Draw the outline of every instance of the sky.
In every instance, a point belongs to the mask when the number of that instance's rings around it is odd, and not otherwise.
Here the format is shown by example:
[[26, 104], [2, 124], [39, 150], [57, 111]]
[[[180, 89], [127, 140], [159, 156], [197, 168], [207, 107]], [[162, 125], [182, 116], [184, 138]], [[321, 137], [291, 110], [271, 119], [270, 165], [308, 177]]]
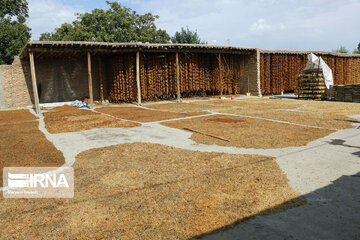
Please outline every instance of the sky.
[[[158, 27], [165, 30], [171, 35], [187, 26], [192, 30], [196, 30], [201, 38], [210, 44], [239, 46], [244, 47], [255, 47], [265, 49], [303, 50], [319, 50], [330, 51], [339, 48], [341, 44], [351, 51], [360, 43], [360, 0], [146, 0], [118, 0], [121, 4], [143, 14], [149, 12], [160, 16], [156, 23]], [[63, 23], [75, 20], [75, 13], [89, 12], [95, 8], [108, 8], [104, 0], [29, 0], [29, 18], [28, 23], [32, 31], [32, 39], [37, 40], [41, 33], [52, 31]]]

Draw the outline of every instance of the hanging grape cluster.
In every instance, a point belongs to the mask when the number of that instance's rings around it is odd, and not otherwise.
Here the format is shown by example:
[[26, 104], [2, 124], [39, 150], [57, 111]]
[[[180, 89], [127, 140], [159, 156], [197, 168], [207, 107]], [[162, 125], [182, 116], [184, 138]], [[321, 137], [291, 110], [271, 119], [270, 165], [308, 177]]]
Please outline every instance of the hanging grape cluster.
[[[241, 55], [225, 54], [221, 54], [221, 68], [219, 66], [219, 54], [195, 53], [180, 52], [179, 55], [179, 66], [180, 92], [182, 97], [204, 96], [211, 95], [219, 95], [221, 90], [223, 94], [240, 94], [240, 82], [245, 80], [245, 67], [246, 57]], [[141, 94], [142, 100], [172, 99], [176, 97], [177, 90], [176, 79], [176, 53], [146, 53], [140, 53], [140, 74]], [[117, 55], [110, 58], [108, 70], [108, 78], [111, 83], [108, 90], [109, 94], [109, 100], [112, 102], [128, 102], [136, 100], [137, 94], [135, 56], [134, 52], [125, 54]], [[220, 74], [219, 69], [221, 70], [222, 79], [220, 83]]]
[[[291, 92], [295, 90], [297, 85], [296, 76], [305, 68], [307, 60], [307, 53], [301, 54], [275, 53], [274, 54], [268, 53], [262, 53], [260, 59], [260, 74], [261, 90], [263, 95], [272, 94], [279, 94], [282, 92]], [[321, 56], [327, 65], [332, 69], [334, 81], [334, 85], [349, 84], [353, 84], [360, 83], [360, 58], [356, 57], [344, 57], [325, 54], [317, 54]]]

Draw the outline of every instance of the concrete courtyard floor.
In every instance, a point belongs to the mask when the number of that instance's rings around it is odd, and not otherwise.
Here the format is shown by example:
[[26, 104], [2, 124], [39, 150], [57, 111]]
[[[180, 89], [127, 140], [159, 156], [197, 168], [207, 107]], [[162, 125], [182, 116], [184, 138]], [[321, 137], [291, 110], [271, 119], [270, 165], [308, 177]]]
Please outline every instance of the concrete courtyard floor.
[[328, 136], [310, 143], [305, 147], [283, 149], [264, 153], [277, 157], [277, 163], [286, 174], [292, 187], [306, 198], [307, 204], [277, 214], [266, 216], [257, 216], [244, 223], [225, 231], [206, 235], [203, 239], [335, 239], [360, 239], [360, 129], [349, 129], [339, 131]]
[[[137, 127], [123, 128], [95, 128], [88, 130], [51, 134], [47, 131], [43, 115], [39, 117], [39, 128], [53, 145], [64, 154], [65, 162], [64, 166], [72, 166], [78, 154], [87, 150], [128, 143], [155, 143], [182, 149], [204, 152], [239, 154], [255, 154], [275, 157], [277, 163], [286, 174], [291, 187], [306, 198], [307, 204], [277, 214], [262, 216], [256, 216], [243, 223], [239, 223], [224, 231], [215, 231], [195, 237], [202, 237], [206, 239], [360, 239], [360, 234], [360, 111], [350, 116], [358, 121], [352, 122], [353, 128], [339, 130], [331, 128], [333, 132], [326, 136], [310, 142], [303, 146], [264, 149], [258, 148], [247, 148], [204, 144], [193, 141], [191, 132], [165, 126], [160, 124], [175, 119], [169, 119], [151, 122], [131, 121], [142, 125]], [[175, 120], [187, 119], [224, 114], [212, 108], [203, 107], [205, 114], [180, 118]], [[273, 121], [286, 125], [318, 128], [319, 127], [272, 119], [269, 115], [269, 119], [262, 117], [266, 121]], [[283, 99], [285, 103], [291, 104], [295, 102], [303, 106], [307, 104], [306, 102]], [[128, 120], [102, 113], [102, 114], [126, 121]], [[146, 105], [155, 105], [150, 103], [138, 108], [148, 109]], [[303, 111], [297, 108], [292, 108], [291, 111]], [[183, 101], [191, 103], [199, 100]], [[99, 108], [95, 108], [94, 112], [98, 112]]]

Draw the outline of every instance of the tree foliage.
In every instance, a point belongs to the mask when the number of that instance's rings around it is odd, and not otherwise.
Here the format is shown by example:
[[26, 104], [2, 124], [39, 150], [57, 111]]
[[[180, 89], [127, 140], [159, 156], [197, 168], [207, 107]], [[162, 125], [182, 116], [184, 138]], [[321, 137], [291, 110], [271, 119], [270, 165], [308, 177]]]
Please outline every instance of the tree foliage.
[[349, 53], [348, 49], [344, 46], [340, 46], [340, 48], [332, 51], [335, 51], [333, 52], [344, 53]]
[[40, 40], [45, 41], [87, 41], [110, 42], [126, 42], [137, 41], [155, 43], [165, 43], [169, 42], [170, 38], [166, 31], [157, 28], [154, 21], [160, 17], [149, 13], [142, 15], [137, 13], [129, 8], [123, 6], [117, 2], [105, 1], [111, 7], [107, 10], [101, 9], [94, 9], [91, 13], [77, 14], [77, 19], [70, 24], [66, 23], [63, 24], [52, 33], [45, 33], [41, 34]]
[[13, 16], [17, 16], [28, 17], [28, 4], [26, 0], [1, 0], [0, 3], [0, 18], [6, 18], [4, 17], [8, 16], [12, 17]]
[[31, 29], [27, 27], [26, 23], [26, 19], [28, 16], [28, 4], [26, 0], [1, 0], [0, 3], [0, 64], [11, 64], [13, 60], [13, 56], [18, 54], [26, 43], [31, 37], [30, 31]]
[[187, 26], [186, 29], [183, 28], [182, 27], [180, 32], [176, 32], [172, 38], [171, 36], [171, 42], [174, 43], [195, 44], [207, 44], [207, 42], [201, 40], [199, 36], [198, 35], [197, 31], [191, 31]]

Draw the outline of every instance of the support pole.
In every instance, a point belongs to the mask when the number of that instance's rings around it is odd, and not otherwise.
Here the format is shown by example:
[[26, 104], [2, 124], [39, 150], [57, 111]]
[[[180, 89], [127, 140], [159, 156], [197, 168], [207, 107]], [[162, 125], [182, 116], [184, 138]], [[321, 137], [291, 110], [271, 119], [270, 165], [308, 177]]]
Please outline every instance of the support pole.
[[[284, 72], [282, 72], [282, 75], [280, 80], [281, 86], [281, 95], [284, 95], [284, 82], [283, 84], [284, 76]], [[284, 60], [285, 61], [283, 56], [282, 58], [281, 56], [281, 66], [285, 65], [284, 64]]]
[[89, 90], [90, 104], [90, 108], [93, 109], [93, 94], [92, 79], [91, 62], [91, 56], [90, 52], [87, 53], [88, 71], [88, 78]]
[[101, 103], [105, 102], [104, 101], [104, 97], [103, 88], [104, 90], [103, 84], [102, 67], [102, 59], [100, 55], [98, 58], [98, 67], [99, 77], [99, 81], [100, 97]]
[[33, 92], [33, 96], [35, 104], [35, 110], [38, 115], [40, 112], [39, 102], [39, 98], [37, 88], [35, 68], [34, 61], [34, 57], [33, 52], [30, 52], [29, 54], [30, 64], [30, 68], [32, 80]]
[[138, 105], [141, 105], [141, 93], [140, 76], [140, 68], [139, 51], [137, 51], [136, 56], [136, 74], [137, 90], [137, 97]]
[[179, 55], [177, 51], [176, 53], [176, 76], [177, 92], [177, 101], [180, 102], [181, 100], [180, 86], [179, 71], [179, 58], [178, 54]]
[[218, 57], [219, 61], [219, 75], [220, 91], [220, 98], [222, 98], [223, 87], [222, 86], [222, 67], [221, 58], [222, 56], [220, 52]]

